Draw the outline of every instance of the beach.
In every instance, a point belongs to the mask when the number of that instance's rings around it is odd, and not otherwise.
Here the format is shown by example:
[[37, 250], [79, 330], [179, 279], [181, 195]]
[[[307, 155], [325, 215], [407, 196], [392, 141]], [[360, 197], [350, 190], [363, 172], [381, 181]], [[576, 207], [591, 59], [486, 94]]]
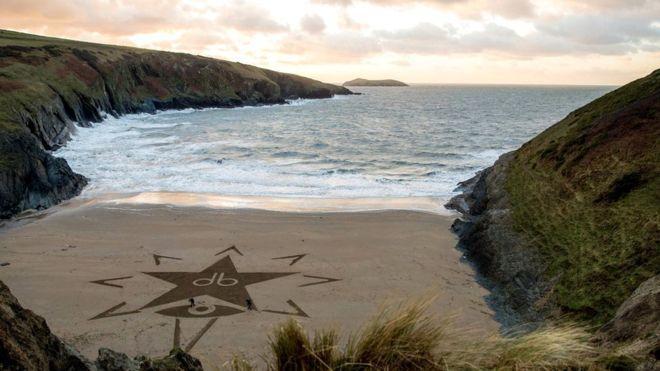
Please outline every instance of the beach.
[[[202, 361], [206, 369], [215, 369], [240, 352], [257, 362], [267, 348], [267, 335], [279, 324], [290, 318], [300, 321], [307, 329], [335, 328], [347, 333], [355, 331], [385, 305], [393, 306], [403, 301], [435, 297], [429, 311], [442, 318], [451, 318], [455, 326], [486, 334], [499, 328], [483, 298], [489, 293], [477, 283], [473, 269], [461, 259], [461, 252], [455, 248], [456, 239], [449, 229], [454, 216], [419, 211], [387, 210], [344, 212], [296, 212], [200, 206], [190, 202], [190, 194], [178, 197], [186, 202], [163, 204], [153, 194], [149, 197], [128, 196], [109, 202], [77, 200], [4, 227], [0, 234], [1, 260], [11, 264], [0, 268], [0, 276], [23, 305], [46, 319], [53, 332], [90, 358], [95, 357], [99, 347], [107, 347], [131, 355], [163, 356], [174, 346], [188, 350]], [[256, 310], [247, 311], [245, 301], [249, 297]], [[189, 298], [196, 300], [191, 308]]]

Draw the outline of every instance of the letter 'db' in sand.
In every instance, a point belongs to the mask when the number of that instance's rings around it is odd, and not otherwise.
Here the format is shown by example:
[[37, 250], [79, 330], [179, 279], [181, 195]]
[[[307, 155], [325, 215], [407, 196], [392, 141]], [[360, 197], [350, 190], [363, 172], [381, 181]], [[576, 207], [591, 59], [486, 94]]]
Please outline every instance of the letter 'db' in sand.
[[193, 285], [201, 287], [202, 286], [207, 286], [211, 285], [215, 283], [220, 286], [233, 286], [237, 284], [239, 280], [232, 278], [224, 278], [224, 273], [220, 273], [220, 274], [216, 282], [215, 278], [219, 275], [216, 271], [211, 278], [200, 278], [193, 281]]

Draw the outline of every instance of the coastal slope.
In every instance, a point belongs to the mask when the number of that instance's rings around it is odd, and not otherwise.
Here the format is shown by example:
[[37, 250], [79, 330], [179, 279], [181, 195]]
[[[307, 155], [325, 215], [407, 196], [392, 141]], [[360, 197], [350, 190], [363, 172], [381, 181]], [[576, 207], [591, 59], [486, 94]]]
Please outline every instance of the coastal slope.
[[343, 83], [342, 86], [381, 86], [400, 87], [404, 87], [408, 85], [400, 81], [390, 79], [380, 80], [371, 80], [360, 78], [355, 79]]
[[94, 362], [86, 358], [73, 348], [52, 333], [44, 318], [23, 307], [4, 283], [0, 280], [0, 370], [65, 370], [88, 371], [137, 371], [146, 369], [156, 371], [174, 370], [189, 371], [203, 371], [200, 361], [186, 353], [177, 349], [172, 350], [168, 356], [152, 359], [144, 357], [129, 358], [126, 354], [116, 352], [106, 348], [99, 349], [97, 358]]
[[[460, 243], [488, 280], [498, 300], [512, 311], [503, 316], [512, 323], [532, 321], [565, 315], [599, 325], [619, 319], [624, 301], [640, 286], [645, 295], [635, 295], [635, 306], [626, 305], [626, 326], [617, 323], [618, 327], [654, 329], [643, 333], [633, 331], [619, 340], [644, 339], [638, 349], [649, 350], [658, 339], [657, 278], [660, 268], [660, 176], [660, 69], [647, 76], [630, 83], [578, 109], [515, 151], [504, 155], [493, 165], [462, 185], [464, 192], [448, 204], [465, 215], [453, 225], [461, 239]], [[639, 309], [634, 313], [627, 312], [632, 306]]]
[[78, 194], [87, 183], [86, 177], [72, 172], [65, 160], [53, 157], [49, 152], [65, 144], [76, 125], [86, 126], [102, 120], [105, 114], [117, 116], [129, 113], [148, 112], [164, 109], [219, 107], [285, 103], [285, 99], [306, 98], [329, 98], [336, 94], [352, 94], [348, 89], [299, 76], [264, 69], [244, 64], [185, 54], [81, 42], [0, 30], [0, 218], [6, 218], [27, 209], [45, 208]]

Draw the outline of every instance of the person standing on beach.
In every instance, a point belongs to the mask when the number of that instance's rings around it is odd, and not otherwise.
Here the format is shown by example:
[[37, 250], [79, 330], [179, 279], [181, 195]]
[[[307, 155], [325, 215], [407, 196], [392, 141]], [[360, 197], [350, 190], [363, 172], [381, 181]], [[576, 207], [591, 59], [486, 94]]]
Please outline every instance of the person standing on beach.
[[195, 306], [195, 302], [194, 298], [191, 298], [189, 299], [190, 307], [194, 307]]
[[255, 309], [254, 306], [253, 302], [250, 297], [246, 299], [246, 304], [247, 310], [249, 310], [250, 311]]

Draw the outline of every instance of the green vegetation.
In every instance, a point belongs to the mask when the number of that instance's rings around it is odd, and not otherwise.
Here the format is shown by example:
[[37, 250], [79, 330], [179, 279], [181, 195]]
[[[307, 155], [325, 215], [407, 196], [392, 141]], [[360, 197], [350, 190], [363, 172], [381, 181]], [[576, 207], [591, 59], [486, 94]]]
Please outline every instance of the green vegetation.
[[515, 227], [546, 259], [548, 266], [548, 278], [557, 280], [549, 298], [566, 312], [575, 314], [579, 318], [601, 323], [609, 319], [617, 308], [641, 282], [660, 272], [660, 69], [647, 76], [612, 92], [579, 109], [526, 144], [517, 152], [508, 169], [507, 184]]
[[[441, 321], [427, 314], [428, 302], [403, 305], [393, 310], [384, 310], [342, 346], [337, 332], [333, 330], [321, 330], [309, 335], [298, 322], [291, 320], [276, 328], [270, 338], [270, 353], [262, 357], [270, 370], [477, 370], [564, 370], [568, 369], [601, 370], [614, 362], [628, 366], [634, 360], [625, 358], [602, 354], [590, 344], [590, 334], [581, 327], [570, 324], [547, 326], [530, 333], [505, 337], [495, 334], [488, 336], [452, 329], [448, 321]], [[236, 356], [230, 365], [234, 370], [250, 370], [256, 367], [240, 356]]]

